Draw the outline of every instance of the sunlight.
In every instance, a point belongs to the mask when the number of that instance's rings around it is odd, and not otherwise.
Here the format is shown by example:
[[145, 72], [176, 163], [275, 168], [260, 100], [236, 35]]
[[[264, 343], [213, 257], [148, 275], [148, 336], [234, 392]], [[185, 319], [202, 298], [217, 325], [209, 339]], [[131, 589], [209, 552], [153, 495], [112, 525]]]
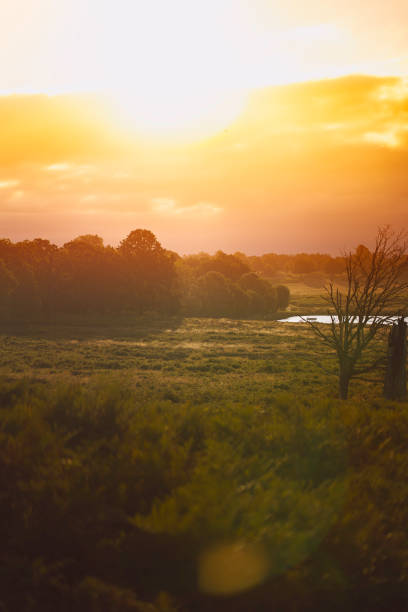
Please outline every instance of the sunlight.
[[302, 49], [329, 40], [340, 40], [343, 31], [332, 24], [319, 24], [312, 26], [280, 29], [278, 14], [273, 27], [263, 31], [259, 24], [248, 27], [248, 9], [241, 3], [225, 2], [221, 5], [213, 0], [196, 4], [180, 0], [170, 7], [159, 0], [143, 7], [142, 26], [134, 20], [139, 16], [131, 3], [125, 2], [120, 16], [105, 12], [103, 19], [113, 21], [112, 31], [120, 30], [121, 36], [108, 50], [101, 49], [104, 70], [100, 85], [113, 103], [115, 119], [119, 118], [121, 125], [144, 136], [158, 139], [189, 140], [208, 136], [226, 127], [242, 112], [251, 88], [305, 80], [312, 75], [310, 64], [304, 61]]
[[251, 9], [241, 0], [202, 0], [192, 3], [188, 0], [138, 2], [123, 0], [116, 6], [106, 0], [89, 0], [85, 3], [74, 0], [62, 4], [60, 15], [53, 25], [56, 46], [52, 55], [47, 55], [47, 70], [39, 70], [35, 84], [25, 79], [24, 90], [34, 91], [38, 88], [50, 94], [65, 92], [101, 92], [113, 103], [115, 123], [142, 136], [163, 139], [191, 140], [208, 136], [228, 126], [242, 110], [248, 91], [255, 87], [305, 80], [310, 76], [311, 63], [304, 60], [303, 49], [341, 38], [342, 32], [337, 26], [325, 23], [295, 27], [281, 23], [280, 10], [276, 9], [273, 21], [263, 28], [262, 10]]
[[[113, 10], [111, 3], [91, 1], [94, 10], [80, 9], [95, 52], [90, 54], [88, 47], [82, 55], [85, 64], [76, 80], [83, 79], [83, 89], [102, 91], [112, 103], [116, 122], [126, 129], [147, 137], [185, 141], [207, 136], [227, 126], [241, 112], [245, 99], [244, 91], [247, 85], [241, 75], [246, 67], [243, 60], [250, 46], [245, 45], [245, 27], [241, 3], [228, 1], [221, 3], [211, 0], [195, 3], [185, 0], [169, 3], [162, 0], [154, 0], [142, 4], [126, 0], [120, 3], [120, 10]], [[95, 68], [93, 55], [98, 55], [98, 64]], [[98, 15], [98, 23], [94, 22], [94, 15]]]
[[[120, 0], [116, 3], [106, 0], [63, 0], [57, 13], [49, 0], [42, 0], [44, 14], [42, 19], [33, 12], [17, 42], [5, 32], [6, 42], [14, 49], [15, 44], [20, 50], [10, 83], [14, 83], [11, 91], [40, 92], [51, 94], [82, 92], [103, 93], [113, 104], [113, 116], [116, 125], [146, 138], [167, 139], [187, 141], [208, 136], [227, 127], [243, 109], [246, 93], [255, 88], [329, 76], [344, 62], [342, 49], [349, 36], [348, 31], [331, 16], [329, 20], [297, 22], [288, 17], [284, 8], [276, 3], [267, 7], [263, 0], [248, 3], [243, 0], [172, 0]], [[16, 10], [9, 8], [4, 16], [5, 22], [14, 20]], [[39, 38], [41, 43], [32, 57], [32, 41]], [[47, 37], [42, 31], [47, 22]]]
[[194, 90], [189, 88], [188, 84], [181, 84], [169, 92], [159, 82], [156, 87], [148, 89], [144, 88], [142, 96], [131, 90], [119, 89], [110, 96], [113, 110], [114, 120], [127, 130], [135, 132], [144, 137], [185, 141], [209, 136], [214, 133], [227, 127], [243, 110], [247, 96], [242, 93], [231, 94]]

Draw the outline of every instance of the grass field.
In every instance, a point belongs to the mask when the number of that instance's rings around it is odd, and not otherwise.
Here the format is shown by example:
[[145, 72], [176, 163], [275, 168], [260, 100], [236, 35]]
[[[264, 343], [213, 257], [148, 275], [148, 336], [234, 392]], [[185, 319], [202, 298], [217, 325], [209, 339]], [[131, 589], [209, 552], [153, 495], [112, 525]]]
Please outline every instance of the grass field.
[[[227, 400], [261, 404], [267, 402], [276, 390], [290, 391], [297, 395], [317, 394], [327, 397], [335, 397], [337, 393], [337, 365], [335, 356], [324, 347], [305, 324], [291, 324], [274, 321], [187, 318], [182, 320], [156, 321], [139, 321], [132, 325], [108, 327], [52, 326], [32, 326], [24, 331], [3, 333], [0, 337], [0, 373], [8, 378], [28, 378], [46, 382], [66, 380], [74, 380], [85, 383], [96, 377], [119, 377], [139, 388], [141, 399], [167, 399], [174, 402], [190, 400], [197, 402]], [[351, 392], [370, 396], [382, 393], [378, 385], [357, 381], [352, 384]], [[372, 350], [385, 350], [385, 338], [380, 338]]]
[[[305, 324], [289, 324], [277, 320], [171, 319], [144, 318], [135, 320], [66, 322], [58, 325], [31, 324], [2, 330], [0, 337], [0, 473], [4, 520], [0, 524], [3, 549], [0, 601], [12, 612], [44, 610], [114, 612], [136, 610], [151, 612], [241, 612], [277, 609], [287, 611], [405, 609], [408, 560], [406, 541], [406, 510], [408, 455], [406, 451], [407, 416], [405, 407], [382, 400], [381, 372], [377, 383], [352, 380], [349, 402], [337, 400], [337, 362]], [[291, 314], [323, 312], [317, 293], [293, 295]], [[234, 576], [217, 569], [206, 574], [207, 552], [212, 563], [240, 567], [234, 588], [228, 585]], [[381, 335], [369, 351], [377, 356], [386, 350], [386, 334]], [[245, 563], [261, 573], [249, 580]], [[240, 595], [243, 582], [255, 585]]]

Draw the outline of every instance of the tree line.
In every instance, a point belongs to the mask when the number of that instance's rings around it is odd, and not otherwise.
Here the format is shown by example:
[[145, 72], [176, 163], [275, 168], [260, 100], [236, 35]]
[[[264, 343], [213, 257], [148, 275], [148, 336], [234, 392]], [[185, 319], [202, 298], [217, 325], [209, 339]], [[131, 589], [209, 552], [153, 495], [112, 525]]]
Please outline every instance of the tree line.
[[303, 274], [320, 273], [326, 276], [331, 277], [344, 273], [345, 265], [345, 257], [341, 255], [333, 257], [329, 254], [313, 253], [282, 254], [272, 253], [268, 253], [258, 256], [256, 255], [248, 256], [240, 252], [234, 253], [255, 272], [266, 277], [272, 277], [280, 272], [293, 275]]
[[164, 249], [150, 230], [138, 229], [131, 232], [116, 248], [104, 245], [102, 238], [96, 235], [81, 235], [60, 247], [44, 239], [27, 240], [14, 243], [8, 239], [0, 239], [0, 315], [3, 320], [52, 318], [62, 313], [86, 315], [96, 313], [111, 315], [128, 312], [138, 314], [153, 312], [165, 315], [182, 314], [197, 316], [265, 316], [286, 308], [289, 302], [289, 290], [282, 285], [276, 287], [253, 271], [250, 266], [237, 255], [228, 255], [220, 251], [214, 256], [204, 255], [181, 258], [177, 253]]
[[136, 230], [120, 243], [118, 248], [104, 246], [101, 237], [89, 235], [81, 236], [59, 247], [43, 239], [13, 243], [9, 240], [0, 240], [0, 280], [1, 310], [3, 316], [23, 318], [41, 316], [51, 317], [58, 313], [112, 313], [125, 310], [140, 312], [150, 309], [171, 312], [177, 309], [177, 297], [175, 289], [176, 278], [173, 262], [151, 232], [144, 230]]
[[178, 259], [176, 265], [179, 276], [183, 307], [184, 312], [197, 316], [245, 316], [273, 314], [279, 310], [284, 310], [288, 306], [290, 297], [289, 289], [283, 285], [274, 286], [268, 279], [263, 278], [252, 270], [249, 264], [244, 261], [238, 255], [227, 254], [219, 251], [213, 256], [203, 253]]

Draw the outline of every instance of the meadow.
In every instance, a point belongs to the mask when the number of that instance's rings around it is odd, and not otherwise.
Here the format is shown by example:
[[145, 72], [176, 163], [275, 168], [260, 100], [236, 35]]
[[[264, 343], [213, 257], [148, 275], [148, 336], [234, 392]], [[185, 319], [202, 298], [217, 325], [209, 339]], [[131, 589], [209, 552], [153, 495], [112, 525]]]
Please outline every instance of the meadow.
[[[301, 284], [292, 284], [291, 288], [291, 304], [286, 312], [277, 313], [270, 319], [189, 318], [152, 316], [109, 319], [65, 319], [54, 325], [37, 323], [7, 327], [0, 336], [0, 373], [11, 378], [28, 378], [42, 382], [74, 380], [85, 383], [99, 377], [119, 378], [136, 387], [143, 399], [169, 399], [176, 402], [190, 401], [242, 401], [259, 404], [265, 403], [276, 390], [289, 390], [296, 395], [311, 393], [327, 397], [337, 397], [337, 363], [335, 354], [327, 350], [305, 324], [280, 323], [279, 318], [296, 314], [306, 315], [323, 314], [327, 312], [321, 289], [313, 289]], [[380, 386], [357, 381], [353, 385], [356, 393], [369, 397], [381, 394]], [[386, 350], [386, 331], [371, 348], [370, 354]]]
[[[54, 324], [35, 323], [3, 328], [0, 338], [0, 407], [2, 414], [0, 441], [3, 552], [0, 556], [1, 603], [6, 611], [39, 610], [114, 612], [137, 610], [141, 612], [283, 610], [404, 610], [407, 603], [408, 550], [406, 544], [406, 486], [408, 417], [405, 405], [383, 401], [381, 382], [353, 381], [349, 401], [337, 400], [337, 362], [304, 324], [291, 324], [272, 319], [182, 318], [147, 315], [139, 318], [67, 320]], [[299, 286], [293, 290], [289, 314], [316, 314], [326, 312], [318, 291]], [[371, 349], [373, 354], [386, 349], [385, 333]]]
[[1, 373], [11, 377], [26, 377], [45, 382], [75, 379], [86, 384], [91, 378], [106, 376], [123, 378], [138, 388], [144, 399], [170, 399], [174, 401], [204, 401], [221, 400], [265, 402], [275, 389], [290, 389], [294, 392], [300, 392], [306, 387], [313, 385], [324, 394], [329, 394], [335, 380], [334, 376], [323, 376], [318, 360], [335, 374], [335, 364], [305, 327], [272, 321], [217, 319], [194, 319], [188, 318], [167, 327], [140, 323], [131, 328], [118, 328], [93, 336], [74, 327], [69, 329], [58, 328], [45, 334], [43, 328], [33, 328], [25, 334], [1, 336]]

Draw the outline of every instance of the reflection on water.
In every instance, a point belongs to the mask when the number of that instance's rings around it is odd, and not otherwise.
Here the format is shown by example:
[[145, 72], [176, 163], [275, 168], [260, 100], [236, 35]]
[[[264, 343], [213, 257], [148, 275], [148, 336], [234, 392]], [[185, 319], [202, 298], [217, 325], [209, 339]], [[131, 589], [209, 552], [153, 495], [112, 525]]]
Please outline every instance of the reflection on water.
[[[298, 323], [303, 323], [308, 321], [318, 323], [331, 324], [332, 320], [336, 323], [338, 323], [338, 317], [336, 316], [331, 317], [330, 315], [311, 315], [309, 316], [292, 316], [284, 319], [280, 319], [279, 322]], [[397, 322], [398, 318], [396, 315], [391, 317], [384, 317], [384, 324], [389, 324]], [[369, 325], [373, 320], [372, 318], [367, 321]], [[408, 324], [408, 317], [405, 317], [405, 320]], [[356, 317], [355, 321], [356, 323], [358, 319]]]

